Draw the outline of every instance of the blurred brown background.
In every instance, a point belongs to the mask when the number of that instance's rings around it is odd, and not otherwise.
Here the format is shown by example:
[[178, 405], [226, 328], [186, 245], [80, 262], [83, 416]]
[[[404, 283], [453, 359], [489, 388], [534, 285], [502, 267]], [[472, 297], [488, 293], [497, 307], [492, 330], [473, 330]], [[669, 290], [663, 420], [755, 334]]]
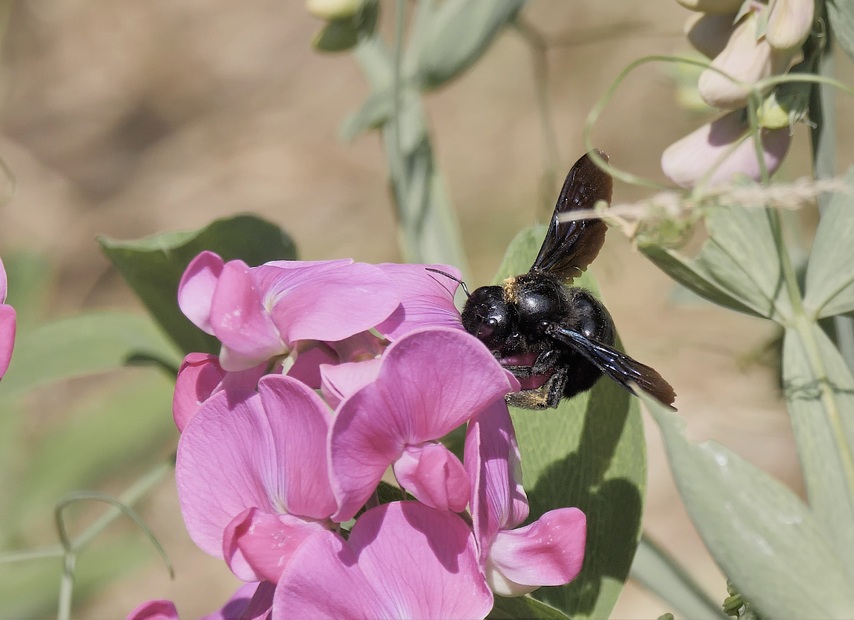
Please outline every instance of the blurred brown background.
[[[52, 303], [58, 315], [89, 307], [136, 305], [93, 242], [96, 233], [126, 240], [166, 230], [194, 229], [228, 213], [255, 212], [286, 228], [307, 260], [349, 257], [372, 262], [400, 260], [378, 136], [370, 134], [348, 144], [337, 137], [340, 124], [369, 92], [349, 55], [320, 55], [309, 44], [322, 24], [305, 13], [303, 3], [274, 0], [171, 0], [84, 2], [69, 0], [31, 0], [10, 4], [2, 68], [3, 99], [0, 152], [17, 178], [16, 197], [0, 211], [0, 255], [31, 247], [48, 255], [56, 268], [57, 291]], [[784, 410], [770, 368], [750, 362], [774, 333], [765, 323], [693, 301], [678, 301], [671, 282], [646, 261], [614, 230], [593, 268], [629, 353], [658, 369], [677, 388], [678, 404], [693, 437], [717, 439], [800, 490], [797, 462]], [[544, 214], [537, 204], [543, 161], [529, 50], [515, 32], [507, 32], [470, 72], [426, 99], [438, 161], [460, 219], [474, 284], [489, 281], [511, 236]], [[549, 38], [563, 42], [549, 51], [550, 89], [562, 167], [568, 167], [584, 150], [580, 134], [588, 111], [627, 64], [644, 55], [688, 52], [680, 27], [688, 13], [671, 0], [616, 2], [532, 0], [523, 13]], [[176, 565], [175, 582], [155, 560], [97, 594], [84, 611], [86, 617], [117, 618], [149, 598], [172, 598], [185, 619], [211, 612], [231, 593], [233, 580], [221, 561], [206, 557], [185, 536], [172, 484], [164, 484], [143, 509]], [[638, 71], [625, 84], [595, 132], [595, 141], [619, 167], [660, 180], [659, 155], [666, 146], [704, 121], [676, 105], [673, 82], [660, 64]], [[656, 428], [649, 424], [650, 474], [645, 520], [647, 531], [691, 570], [717, 600], [725, 597], [724, 582], [691, 526], [673, 487]], [[615, 610], [614, 617], [655, 617], [669, 610], [665, 603], [630, 584]], [[793, 178], [807, 173], [808, 142], [801, 126], [782, 176]], [[640, 189], [617, 185], [614, 200], [629, 201], [645, 196]], [[850, 134], [850, 124], [841, 113], [841, 136]], [[849, 150], [839, 156], [845, 167], [851, 160]]]

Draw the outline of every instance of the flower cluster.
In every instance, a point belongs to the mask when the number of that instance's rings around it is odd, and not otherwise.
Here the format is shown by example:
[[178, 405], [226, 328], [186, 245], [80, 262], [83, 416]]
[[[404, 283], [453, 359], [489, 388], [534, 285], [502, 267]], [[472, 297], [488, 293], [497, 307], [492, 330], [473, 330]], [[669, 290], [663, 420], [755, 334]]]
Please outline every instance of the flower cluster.
[[691, 187], [704, 180], [708, 185], [725, 184], [739, 173], [759, 181], [763, 165], [770, 174], [779, 167], [789, 147], [793, 117], [783, 108], [788, 106], [779, 95], [792, 88], [778, 87], [777, 91], [768, 95], [759, 118], [760, 134], [764, 162], [760, 163], [751, 135], [746, 107], [753, 87], [763, 79], [785, 73], [802, 58], [801, 49], [813, 27], [815, 0], [676, 0], [682, 5], [698, 12], [686, 22], [687, 39], [699, 51], [713, 60], [700, 76], [698, 90], [704, 101], [726, 113], [668, 147], [662, 155], [662, 169], [671, 180], [684, 187]]
[[[576, 508], [555, 509], [523, 528], [529, 509], [520, 478], [520, 457], [504, 395], [520, 387], [516, 379], [500, 366], [484, 345], [462, 329], [453, 298], [457, 283], [420, 265], [368, 265], [345, 260], [317, 262], [273, 262], [253, 268], [240, 261], [223, 262], [216, 254], [202, 253], [189, 265], [179, 287], [179, 304], [189, 319], [221, 342], [220, 356], [190, 354], [179, 372], [173, 404], [175, 421], [181, 433], [175, 468], [180, 504], [189, 536], [207, 553], [222, 558], [244, 585], [215, 617], [484, 617], [493, 607], [493, 595], [518, 596], [544, 585], [563, 585], [581, 570], [586, 534], [586, 516]], [[176, 618], [178, 613], [169, 601], [151, 601], [134, 610], [129, 618]], [[389, 471], [411, 498], [381, 504], [377, 490]], [[439, 439], [466, 424], [462, 463]], [[435, 266], [447, 274], [459, 275], [451, 266]]]
[[1, 259], [0, 261], [0, 377], [1, 379], [8, 369], [10, 363], [15, 340], [16, 328], [16, 312], [12, 306], [4, 303], [7, 295], [7, 281], [6, 272]]

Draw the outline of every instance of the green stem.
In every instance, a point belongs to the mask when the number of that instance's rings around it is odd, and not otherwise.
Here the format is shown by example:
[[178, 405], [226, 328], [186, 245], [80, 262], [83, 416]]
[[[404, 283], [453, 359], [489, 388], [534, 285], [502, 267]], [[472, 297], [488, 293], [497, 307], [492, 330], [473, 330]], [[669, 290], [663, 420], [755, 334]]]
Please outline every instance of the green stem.
[[[57, 619], [68, 620], [71, 616], [75, 566], [78, 553], [120, 516], [127, 514], [120, 507], [112, 506], [98, 519], [74, 539], [69, 536], [61, 515], [62, 509], [69, 502], [65, 501], [57, 509], [57, 526], [64, 562], [60, 583]], [[174, 465], [170, 462], [159, 465], [143, 476], [122, 494], [116, 503], [130, 508], [158, 485], [168, 472], [172, 471]], [[163, 555], [163, 550], [155, 539], [154, 544]], [[172, 573], [167, 559], [167, 565]]]

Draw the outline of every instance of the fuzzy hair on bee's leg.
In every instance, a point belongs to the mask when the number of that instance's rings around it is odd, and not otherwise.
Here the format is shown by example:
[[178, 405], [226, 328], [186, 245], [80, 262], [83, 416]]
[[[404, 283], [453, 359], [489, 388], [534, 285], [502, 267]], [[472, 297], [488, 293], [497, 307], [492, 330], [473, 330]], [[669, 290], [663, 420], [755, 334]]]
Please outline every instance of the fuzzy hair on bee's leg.
[[[548, 408], [557, 408], [561, 400], [568, 378], [568, 370], [564, 368], [555, 371], [544, 385], [534, 389], [524, 390], [507, 394], [505, 398], [508, 405], [521, 408], [540, 410]], [[526, 367], [516, 367], [521, 369]]]

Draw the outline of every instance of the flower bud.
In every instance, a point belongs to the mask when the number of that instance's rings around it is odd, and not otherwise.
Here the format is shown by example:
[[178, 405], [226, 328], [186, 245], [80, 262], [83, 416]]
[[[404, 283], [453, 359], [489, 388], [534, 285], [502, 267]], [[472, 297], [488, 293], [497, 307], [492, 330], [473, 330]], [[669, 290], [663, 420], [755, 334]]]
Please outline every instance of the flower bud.
[[339, 19], [343, 19], [351, 17], [363, 6], [365, 0], [306, 0], [306, 8], [309, 13], [318, 18], [329, 21]]
[[713, 58], [719, 55], [725, 48], [735, 28], [734, 23], [734, 14], [714, 15], [698, 13], [690, 16], [686, 22], [684, 29], [687, 38], [691, 45], [701, 53], [709, 58]]
[[703, 72], [698, 83], [698, 89], [702, 98], [710, 105], [722, 109], [733, 109], [745, 106], [751, 85], [771, 75], [786, 72], [794, 54], [773, 49], [764, 38], [758, 40], [756, 35], [757, 17], [755, 13], [750, 13], [735, 29], [723, 51], [714, 58], [710, 68]]
[[[707, 124], [668, 147], [661, 156], [662, 170], [669, 179], [683, 187], [694, 187], [700, 180], [710, 186], [730, 183], [737, 175], [744, 175], [756, 180], [761, 179], [761, 169], [743, 110], [735, 110]], [[777, 129], [761, 129], [761, 140], [765, 167], [771, 174], [779, 167], [786, 154], [791, 138], [788, 126]]]
[[729, 13], [735, 14], [743, 4], [744, 0], [675, 0], [682, 6], [690, 10], [711, 14], [718, 15]]
[[786, 127], [791, 128], [795, 123], [803, 121], [807, 116], [809, 108], [809, 101], [812, 84], [805, 82], [788, 82], [778, 86], [763, 102], [756, 113], [761, 127], [771, 129]]
[[812, 28], [815, 10], [815, 0], [776, 0], [771, 6], [765, 33], [766, 39], [771, 46], [779, 50], [788, 50], [800, 48], [808, 36]]

